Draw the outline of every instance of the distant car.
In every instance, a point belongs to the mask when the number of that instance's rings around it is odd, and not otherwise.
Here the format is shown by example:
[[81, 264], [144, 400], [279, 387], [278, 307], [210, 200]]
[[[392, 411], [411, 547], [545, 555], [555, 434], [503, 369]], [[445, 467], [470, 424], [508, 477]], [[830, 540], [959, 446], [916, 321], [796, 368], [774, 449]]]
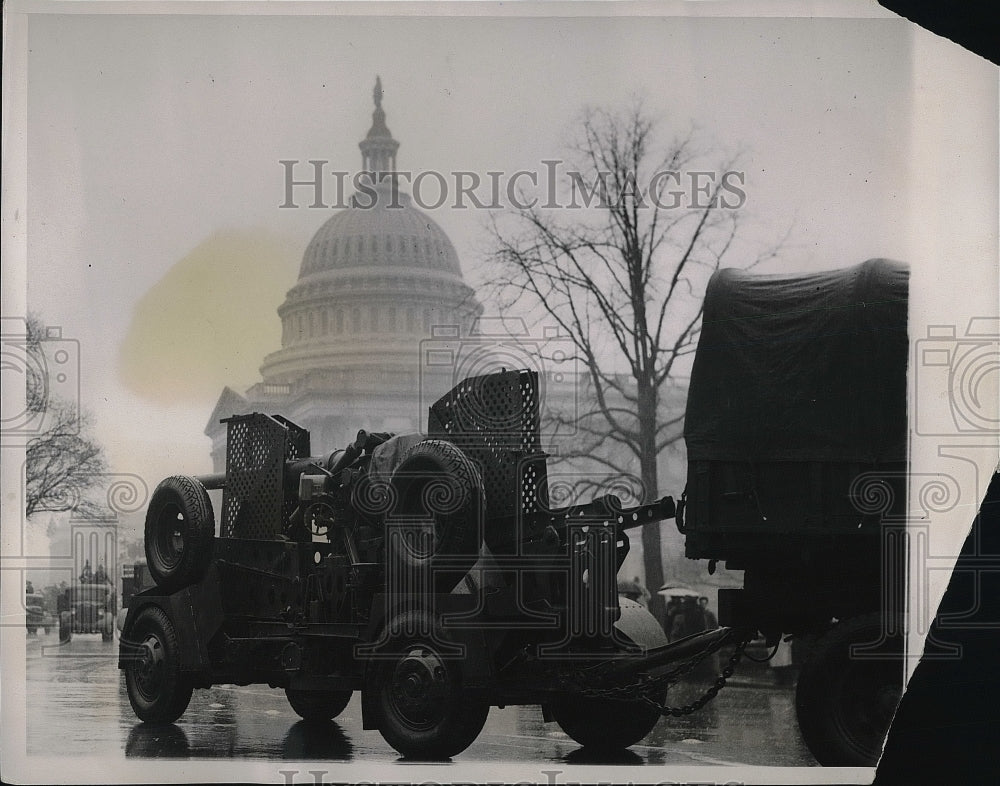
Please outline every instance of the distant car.
[[51, 614], [47, 611], [44, 595], [36, 593], [26, 593], [25, 603], [26, 613], [26, 628], [28, 633], [35, 634], [39, 628], [43, 629], [45, 635], [49, 633], [54, 624], [54, 620]]
[[100, 633], [103, 641], [110, 642], [114, 635], [114, 623], [116, 607], [116, 596], [113, 586], [108, 583], [81, 583], [68, 588], [59, 598], [59, 627], [60, 641], [66, 642], [70, 641], [74, 633]]

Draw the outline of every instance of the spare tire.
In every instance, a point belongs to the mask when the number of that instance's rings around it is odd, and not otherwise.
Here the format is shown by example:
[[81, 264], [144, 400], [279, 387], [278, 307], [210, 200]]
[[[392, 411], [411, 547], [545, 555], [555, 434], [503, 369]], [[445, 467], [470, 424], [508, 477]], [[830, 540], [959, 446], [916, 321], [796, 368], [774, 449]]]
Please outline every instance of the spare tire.
[[391, 482], [393, 505], [386, 519], [386, 545], [388, 582], [404, 592], [427, 588], [443, 593], [451, 591], [478, 560], [482, 537], [486, 503], [479, 471], [467, 456], [453, 444], [442, 440], [425, 440], [410, 448], [392, 474]]
[[162, 481], [154, 491], [147, 512], [145, 523], [145, 550], [149, 571], [157, 585], [165, 592], [172, 592], [199, 581], [205, 573], [211, 557], [214, 534], [214, 513], [207, 490], [197, 479], [187, 476], [171, 476]]

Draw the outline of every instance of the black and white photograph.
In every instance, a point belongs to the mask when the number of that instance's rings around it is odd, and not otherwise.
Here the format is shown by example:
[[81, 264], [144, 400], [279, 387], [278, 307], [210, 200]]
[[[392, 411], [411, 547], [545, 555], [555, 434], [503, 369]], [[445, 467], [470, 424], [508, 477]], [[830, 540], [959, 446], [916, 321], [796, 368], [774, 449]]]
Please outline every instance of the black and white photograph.
[[[871, 783], [919, 747], [928, 758], [963, 755], [934, 741], [910, 687], [995, 649], [1000, 563], [979, 512], [1000, 461], [1000, 299], [998, 239], [998, 65], [871, 2], [496, 3], [32, 2], [5, 5], [3, 79], [2, 451], [0, 765], [4, 782], [23, 783]], [[983, 697], [994, 676], [975, 676], [960, 690]], [[952, 727], [943, 690], [935, 722]]]

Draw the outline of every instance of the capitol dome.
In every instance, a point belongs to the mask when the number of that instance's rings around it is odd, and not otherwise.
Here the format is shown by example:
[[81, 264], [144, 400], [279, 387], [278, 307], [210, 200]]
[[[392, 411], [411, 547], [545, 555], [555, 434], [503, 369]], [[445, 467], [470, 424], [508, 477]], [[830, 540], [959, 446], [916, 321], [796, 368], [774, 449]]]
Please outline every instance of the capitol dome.
[[383, 186], [377, 189], [375, 198], [368, 200], [366, 195], [332, 217], [318, 230], [306, 249], [300, 271], [300, 279], [330, 271], [362, 266], [401, 267], [441, 271], [461, 277], [461, 269], [456, 251], [444, 231], [428, 216], [413, 206], [410, 196], [399, 191], [393, 195], [391, 187]]
[[473, 290], [465, 283], [456, 250], [444, 231], [404, 193], [393, 189], [398, 145], [386, 125], [380, 80], [376, 80], [371, 128], [359, 144], [366, 179], [350, 204], [321, 224], [304, 252], [298, 279], [277, 311], [282, 324], [281, 348], [265, 357], [260, 369], [262, 379], [243, 395], [227, 387], [223, 392], [205, 431], [213, 441], [213, 463], [220, 472], [225, 464], [225, 427], [218, 421], [232, 415], [255, 411], [282, 414], [311, 431], [314, 448], [332, 449], [353, 440], [358, 428], [403, 433], [423, 428], [427, 396], [432, 401], [452, 387], [454, 369], [427, 361], [429, 341], [451, 347], [465, 339], [483, 310]]

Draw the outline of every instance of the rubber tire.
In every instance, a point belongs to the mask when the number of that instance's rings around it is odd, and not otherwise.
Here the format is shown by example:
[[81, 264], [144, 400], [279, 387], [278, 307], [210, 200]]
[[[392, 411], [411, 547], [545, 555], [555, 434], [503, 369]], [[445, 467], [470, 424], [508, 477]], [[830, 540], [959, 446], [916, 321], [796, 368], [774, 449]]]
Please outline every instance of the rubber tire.
[[818, 762], [825, 766], [876, 766], [892, 717], [887, 705], [901, 696], [903, 684], [902, 635], [891, 637], [879, 648], [885, 659], [851, 659], [850, 644], [871, 642], [878, 639], [882, 630], [882, 618], [880, 612], [843, 620], [819, 638], [811, 657], [802, 665], [796, 690], [796, 711], [800, 730], [807, 745]]
[[353, 692], [349, 690], [335, 691], [310, 691], [286, 689], [286, 697], [292, 709], [304, 720], [310, 722], [320, 722], [329, 721], [339, 716], [351, 700]]
[[105, 643], [111, 642], [113, 639], [113, 632], [103, 631], [101, 633], [102, 642]]
[[37, 627], [33, 626], [26, 626], [27, 633], [31, 635], [35, 635], [37, 632]]
[[[197, 582], [202, 578], [211, 559], [214, 536], [214, 514], [208, 492], [198, 480], [189, 476], [174, 476], [164, 479], [155, 489], [148, 507], [145, 522], [145, 550], [149, 572], [162, 591], [170, 593]], [[180, 532], [182, 540], [181, 554], [176, 554], [169, 542], [174, 531]]]
[[490, 708], [488, 703], [467, 698], [462, 690], [460, 660], [453, 658], [444, 659], [446, 691], [445, 708], [442, 719], [429, 728], [416, 729], [397, 710], [392, 700], [393, 674], [396, 666], [405, 657], [404, 653], [418, 647], [434, 653], [440, 652], [433, 641], [445, 640], [440, 628], [435, 627], [435, 635], [395, 635], [393, 631], [416, 631], [427, 630], [425, 616], [418, 612], [411, 612], [399, 616], [390, 623], [387, 651], [401, 653], [395, 657], [375, 660], [371, 664], [372, 671], [366, 689], [375, 691], [374, 702], [379, 730], [385, 740], [405, 758], [417, 760], [445, 760], [462, 752], [475, 741], [485, 724]]
[[136, 648], [152, 638], [162, 653], [162, 672], [159, 686], [155, 693], [144, 691], [139, 677], [140, 663], [134, 659], [128, 660], [125, 667], [126, 688], [131, 706], [141, 720], [150, 723], [173, 723], [185, 712], [193, 692], [193, 685], [190, 679], [179, 670], [180, 661], [178, 640], [174, 626], [162, 609], [149, 605], [141, 611], [127, 630], [123, 631], [122, 640]]
[[51, 631], [51, 627], [49, 626], [45, 626], [43, 630], [45, 635], [49, 635]]
[[588, 751], [607, 753], [623, 750], [645, 738], [657, 724], [661, 716], [659, 710], [643, 702], [623, 701], [579, 695], [563, 694], [552, 699], [548, 705], [553, 718], [567, 735]]
[[[662, 714], [658, 710], [643, 702], [628, 702], [566, 694], [555, 698], [547, 704], [553, 718], [564, 732], [587, 750], [603, 754], [623, 750], [645, 738], [657, 724]], [[622, 613], [615, 625], [618, 633], [645, 651], [667, 644], [668, 639], [656, 619], [642, 604], [619, 596], [619, 603]], [[665, 695], [656, 698], [665, 700]]]
[[[432, 521], [434, 544], [432, 550], [416, 553], [404, 545], [400, 538], [387, 533], [387, 564], [404, 576], [408, 573], [415, 578], [418, 587], [429, 581], [433, 592], [449, 593], [464, 577], [479, 558], [486, 504], [482, 481], [478, 469], [459, 448], [444, 440], [425, 440], [409, 448], [393, 473], [390, 483], [394, 491], [395, 503], [387, 521], [391, 522], [393, 516], [425, 518], [429, 514]], [[429, 510], [424, 497], [432, 483], [439, 483], [444, 493], [446, 509], [435, 513]], [[447, 568], [439, 564], [442, 557], [448, 558]]]

